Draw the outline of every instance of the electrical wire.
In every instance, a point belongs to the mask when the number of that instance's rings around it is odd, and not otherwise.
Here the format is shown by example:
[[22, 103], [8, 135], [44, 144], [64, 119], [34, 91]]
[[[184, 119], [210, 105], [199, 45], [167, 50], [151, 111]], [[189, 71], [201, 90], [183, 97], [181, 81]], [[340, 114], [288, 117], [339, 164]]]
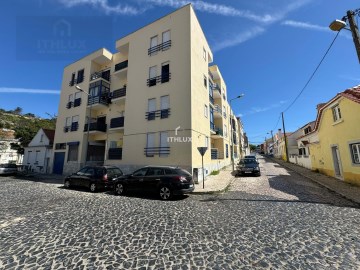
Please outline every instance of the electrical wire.
[[314, 71], [308, 80], [305, 85], [296, 97], [292, 102], [283, 112], [285, 112], [291, 108], [293, 104], [294, 104], [304, 91], [311, 81], [319, 68], [330, 50], [338, 36], [339, 36], [340, 31], [339, 30], [331, 43], [329, 47], [326, 51], [324, 55]]

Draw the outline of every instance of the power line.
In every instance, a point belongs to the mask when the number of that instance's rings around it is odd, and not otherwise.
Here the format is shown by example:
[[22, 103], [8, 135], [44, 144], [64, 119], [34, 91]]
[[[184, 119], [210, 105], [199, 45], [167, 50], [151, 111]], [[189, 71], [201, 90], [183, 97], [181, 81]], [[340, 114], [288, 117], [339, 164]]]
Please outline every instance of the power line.
[[274, 128], [273, 127], [273, 131], [275, 131], [277, 127], [281, 117], [281, 115], [280, 113], [276, 124]]
[[326, 51], [324, 55], [314, 71], [310, 77], [305, 85], [296, 97], [292, 102], [283, 112], [285, 112], [292, 107], [292, 106], [297, 100], [301, 95], [308, 85], [313, 78], [315, 74], [321, 65], [323, 61], [327, 55], [334, 43], [338, 36], [340, 32], [341, 31], [338, 31], [335, 37], [331, 43], [329, 47]]

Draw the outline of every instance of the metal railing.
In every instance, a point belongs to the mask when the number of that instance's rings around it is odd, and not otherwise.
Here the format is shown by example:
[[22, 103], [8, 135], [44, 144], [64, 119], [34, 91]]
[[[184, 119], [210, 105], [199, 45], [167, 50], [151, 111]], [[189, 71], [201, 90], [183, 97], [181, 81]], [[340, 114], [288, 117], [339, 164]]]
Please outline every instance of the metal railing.
[[90, 81], [91, 81], [101, 78], [109, 82], [110, 82], [110, 78], [111, 78], [110, 72], [107, 72], [103, 70], [103, 71], [94, 72], [94, 73], [90, 75]]
[[114, 99], [126, 96], [126, 85], [125, 87], [115, 90], [112, 93], [112, 99]]
[[124, 61], [119, 63], [115, 65], [115, 72], [118, 71], [119, 71], [128, 67], [128, 60], [126, 60]]
[[145, 116], [148, 121], [153, 120], [155, 120], [156, 117], [158, 117], [162, 119], [168, 118], [170, 115], [170, 108], [166, 109], [158, 110], [154, 111], [146, 112]]
[[[106, 124], [101, 124], [96, 122], [94, 123], [90, 123], [89, 130], [90, 131], [99, 131], [106, 132], [107, 126]], [[85, 124], [84, 127], [84, 132], [88, 131], [88, 124]]]
[[118, 117], [116, 118], [112, 118], [110, 121], [110, 128], [115, 128], [124, 127], [124, 117]]
[[163, 155], [169, 155], [170, 153], [170, 147], [145, 147], [144, 150], [144, 154], [148, 157], [152, 157], [156, 155], [160, 156]]
[[81, 104], [81, 98], [78, 98], [74, 100], [74, 102], [73, 106], [76, 107], [80, 106]]
[[214, 98], [210, 95], [209, 94], [209, 99], [210, 103], [214, 105]]
[[169, 73], [171, 72], [167, 73], [154, 77], [147, 79], [147, 86], [152, 87], [150, 86], [154, 86], [158, 83], [163, 83], [168, 82], [171, 78], [171, 73]]
[[89, 105], [102, 104], [107, 105], [111, 102], [111, 98], [109, 97], [109, 93], [111, 92], [108, 92], [104, 93], [100, 96], [89, 96], [88, 99], [88, 107]]
[[148, 55], [151, 55], [155, 53], [156, 52], [169, 49], [171, 46], [171, 40], [164, 42], [158, 45], [152, 47], [148, 49]]

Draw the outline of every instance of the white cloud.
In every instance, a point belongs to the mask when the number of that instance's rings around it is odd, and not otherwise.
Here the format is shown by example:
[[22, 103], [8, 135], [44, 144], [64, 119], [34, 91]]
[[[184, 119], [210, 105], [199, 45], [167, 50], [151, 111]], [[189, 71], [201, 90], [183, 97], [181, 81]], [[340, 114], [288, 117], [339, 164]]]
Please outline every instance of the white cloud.
[[60, 93], [60, 91], [56, 90], [50, 90], [34, 89], [20, 88], [16, 88], [0, 87], [0, 93], [20, 93], [37, 94], [52, 94], [59, 95]]
[[213, 45], [212, 48], [213, 52], [216, 52], [226, 48], [235, 46], [247, 41], [261, 34], [265, 31], [265, 29], [261, 27], [254, 27], [254, 28], [238, 34], [229, 39], [223, 40]]
[[[281, 25], [284, 25], [297, 28], [312, 30], [330, 33], [332, 33], [334, 32], [330, 30], [329, 27], [323, 26], [318, 25], [307, 22], [296, 21], [292, 20], [286, 20], [281, 23]], [[352, 39], [351, 35], [348, 33], [344, 32], [340, 32], [340, 35], [346, 38], [351, 39]]]
[[134, 7], [127, 4], [122, 4], [120, 3], [114, 6], [111, 6], [108, 1], [109, 0], [57, 0], [61, 3], [70, 8], [79, 5], [90, 5], [94, 7], [95, 8], [100, 8], [107, 14], [113, 13], [117, 14], [128, 15], [135, 15], [143, 13], [146, 9], [145, 7], [141, 8]]

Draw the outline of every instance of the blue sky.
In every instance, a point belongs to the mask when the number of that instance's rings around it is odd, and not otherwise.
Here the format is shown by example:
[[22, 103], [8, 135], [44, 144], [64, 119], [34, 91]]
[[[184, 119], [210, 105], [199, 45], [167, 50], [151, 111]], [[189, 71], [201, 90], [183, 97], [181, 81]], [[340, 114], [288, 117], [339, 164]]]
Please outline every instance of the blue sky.
[[[355, 0], [342, 1], [336, 0], [273, 0], [209, 1], [192, 1], [205, 34], [214, 54], [214, 64], [218, 65], [227, 84], [229, 99], [242, 93], [246, 94], [242, 99], [233, 101], [233, 107], [236, 114], [241, 116], [251, 143], [260, 143], [270, 130], [276, 130], [282, 125], [278, 115], [286, 109], [302, 88], [321, 59], [336, 34], [328, 29], [329, 23], [334, 19], [343, 17], [347, 10], [359, 8], [360, 4]], [[63, 67], [102, 46], [114, 52], [116, 40], [186, 4], [191, 1], [158, 0], [13, 0], [2, 2], [2, 14], [0, 21], [2, 26], [1, 58], [3, 63], [0, 79], [0, 108], [13, 109], [18, 106], [22, 107], [24, 112], [30, 112], [42, 117], [57, 114]], [[337, 93], [360, 83], [360, 67], [350, 33], [344, 29], [335, 42], [331, 50], [312, 81], [299, 99], [285, 114], [286, 131], [293, 131], [316, 118], [316, 104], [330, 100]], [[43, 54], [33, 49], [39, 40], [51, 40], [51, 30], [48, 26], [63, 16], [72, 23], [74, 29], [82, 43], [77, 45], [78, 50], [70, 52]]]

